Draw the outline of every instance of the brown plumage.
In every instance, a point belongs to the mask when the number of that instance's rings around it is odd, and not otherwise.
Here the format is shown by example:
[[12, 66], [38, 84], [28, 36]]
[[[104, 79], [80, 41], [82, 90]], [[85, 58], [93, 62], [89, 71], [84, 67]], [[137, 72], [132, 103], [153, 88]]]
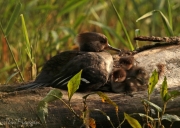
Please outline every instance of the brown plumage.
[[112, 71], [113, 65], [113, 60], [111, 54], [104, 52], [105, 49], [109, 49], [114, 50], [120, 52], [120, 50], [112, 47], [108, 44], [107, 38], [103, 34], [92, 32], [86, 32], [88, 33], [83, 33], [78, 35], [75, 40], [75, 42], [79, 44], [80, 50], [81, 51], [66, 51], [59, 54], [53, 57], [45, 63], [45, 64], [40, 73], [37, 77], [34, 82], [24, 86], [17, 88], [17, 90], [30, 89], [36, 88], [39, 87], [51, 86], [57, 88], [67, 89], [67, 82], [77, 73], [82, 69], [83, 70], [82, 74], [81, 83], [79, 90], [82, 91], [87, 91], [96, 90], [100, 87], [104, 85], [107, 81]]
[[118, 52], [122, 51], [121, 50], [113, 47], [109, 45], [108, 41], [106, 36], [100, 33], [90, 32], [85, 32], [87, 33], [82, 33], [78, 35], [75, 39], [75, 44], [76, 42], [79, 46], [80, 51], [91, 52], [100, 52], [106, 50], [104, 49], [109, 49], [114, 50]]
[[147, 81], [149, 77], [146, 71], [143, 67], [139, 67], [135, 66], [133, 67], [129, 70], [127, 74], [127, 78], [133, 78], [137, 79], [143, 83], [141, 84], [147, 83]]
[[138, 79], [134, 78], [129, 78], [125, 80], [124, 85], [125, 83], [125, 88], [124, 88], [126, 93], [130, 93], [139, 91], [143, 91], [147, 89], [147, 83], [141, 83], [143, 82]]
[[112, 81], [117, 82], [123, 82], [126, 78], [126, 71], [122, 68], [115, 68], [114, 67], [113, 72], [111, 77]]
[[132, 56], [123, 56], [121, 57], [120, 57], [119, 61], [119, 65], [126, 70], [130, 70], [134, 65], [134, 57]]
[[110, 78], [110, 81], [111, 91], [116, 92], [123, 92], [124, 88], [123, 83], [122, 85], [123, 82], [126, 78], [126, 72], [123, 68], [119, 67], [121, 68], [114, 68], [112, 74]]
[[130, 93], [132, 92], [146, 90], [147, 88], [148, 76], [145, 69], [141, 67], [134, 66], [132, 67], [124, 73], [125, 70], [122, 67], [118, 69], [113, 71], [110, 81], [111, 81], [110, 83], [111, 89], [112, 91], [117, 93], [122, 92]]

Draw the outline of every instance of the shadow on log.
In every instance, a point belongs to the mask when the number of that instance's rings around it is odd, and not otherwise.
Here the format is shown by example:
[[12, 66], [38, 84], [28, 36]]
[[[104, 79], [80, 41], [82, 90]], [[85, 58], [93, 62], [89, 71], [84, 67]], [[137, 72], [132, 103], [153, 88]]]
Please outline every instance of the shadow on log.
[[[39, 128], [43, 127], [39, 121], [38, 117], [36, 113], [36, 109], [39, 102], [52, 88], [48, 87], [34, 90], [28, 90], [16, 92], [5, 92], [7, 85], [1, 85], [0, 92], [0, 126], [11, 127], [35, 127]], [[151, 73], [158, 63], [164, 63], [166, 70], [164, 74], [167, 78], [168, 85], [170, 88], [170, 90], [179, 90], [180, 88], [178, 85], [180, 81], [179, 75], [180, 65], [179, 66], [180, 58], [180, 49], [178, 44], [174, 46], [159, 47], [150, 50], [141, 52], [135, 55], [136, 60], [138, 61], [138, 65], [142, 65]], [[59, 100], [50, 103], [48, 108], [49, 112], [48, 116], [46, 119], [49, 128], [50, 127], [56, 128], [63, 127], [69, 127], [78, 128], [82, 125], [82, 121], [75, 117], [73, 113]], [[141, 100], [143, 99], [147, 99], [147, 92], [146, 91], [140, 92], [133, 93], [133, 97], [128, 96], [123, 94], [106, 93], [108, 97], [118, 105], [119, 109], [119, 113], [120, 121], [124, 120], [123, 119], [123, 113], [125, 112], [129, 114], [136, 113], [144, 113], [144, 109]], [[119, 125], [114, 106], [106, 103], [103, 103], [98, 95], [90, 95], [87, 100], [87, 105], [90, 110], [96, 109], [100, 109], [108, 115], [116, 128]], [[82, 97], [87, 93], [75, 93], [71, 100], [72, 108], [81, 116], [83, 109], [83, 102]], [[102, 113], [95, 111], [90, 112], [90, 117], [94, 118], [96, 122], [98, 128], [108, 127], [112, 127], [110, 123]], [[180, 99], [179, 97], [167, 103], [167, 108], [166, 113], [170, 114], [174, 114], [180, 116]], [[156, 91], [152, 94], [151, 99], [152, 102], [162, 107], [162, 103], [159, 92], [157, 87]], [[66, 91], [62, 91], [63, 93], [63, 98], [66, 102], [68, 100]], [[172, 127], [177, 128], [180, 123], [176, 121]], [[126, 121], [123, 126], [126, 127], [130, 127]], [[165, 122], [168, 128], [171, 123]], [[135, 118], [142, 121], [140, 117]]]

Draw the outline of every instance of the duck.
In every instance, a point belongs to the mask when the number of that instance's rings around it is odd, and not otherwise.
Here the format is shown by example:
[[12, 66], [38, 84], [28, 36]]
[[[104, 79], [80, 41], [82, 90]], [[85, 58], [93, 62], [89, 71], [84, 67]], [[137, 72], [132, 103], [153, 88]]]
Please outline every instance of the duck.
[[41, 71], [34, 81], [25, 85], [19, 87], [15, 90], [20, 90], [33, 89], [41, 87], [51, 87], [56, 88], [63, 89], [67, 90], [67, 84], [69, 80], [81, 70], [82, 70], [81, 79], [80, 85], [78, 91], [82, 91], [84, 92], [89, 91], [93, 91], [97, 90], [103, 86], [108, 80], [113, 70], [114, 61], [113, 60], [112, 55], [106, 50], [111, 50], [115, 51], [119, 53], [121, 52], [121, 50], [113, 47], [108, 43], [108, 41], [107, 37], [103, 34], [95, 32], [86, 32], [80, 34], [76, 36], [75, 41], [79, 46], [79, 51], [65, 51], [58, 54], [53, 57], [46, 62], [43, 67]]

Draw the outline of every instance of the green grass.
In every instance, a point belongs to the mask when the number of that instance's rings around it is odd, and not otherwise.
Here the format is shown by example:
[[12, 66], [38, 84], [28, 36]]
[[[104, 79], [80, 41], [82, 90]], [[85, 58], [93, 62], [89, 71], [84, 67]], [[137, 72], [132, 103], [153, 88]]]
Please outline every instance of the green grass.
[[[39, 72], [45, 61], [47, 61], [52, 56], [62, 51], [74, 49], [75, 45], [73, 42], [75, 36], [79, 33], [87, 31], [95, 31], [103, 33], [107, 36], [110, 44], [119, 48], [132, 49], [129, 43], [130, 41], [134, 47], [136, 42], [133, 40], [136, 29], [140, 29], [141, 35], [165, 36], [169, 36], [161, 16], [158, 14], [154, 14], [150, 17], [148, 17], [138, 22], [135, 21], [148, 12], [155, 10], [161, 11], [169, 22], [175, 36], [180, 35], [180, 26], [176, 24], [180, 23], [180, 2], [177, 0], [150, 0], [152, 1], [144, 0], [112, 0], [113, 3], [118, 13], [116, 13], [110, 1], [98, 0], [50, 0], [46, 1], [38, 0], [21, 0], [22, 8], [21, 6], [20, 12], [10, 30], [8, 28], [8, 34], [7, 38], [9, 42], [16, 61], [26, 82], [31, 79], [32, 62], [28, 56], [26, 51], [27, 37], [25, 41], [20, 14], [23, 14], [24, 19], [29, 41], [32, 46], [33, 60]], [[13, 59], [7, 46], [6, 42], [3, 38], [3, 34], [0, 30], [1, 38], [0, 51], [0, 83], [4, 83], [8, 80], [11, 82], [21, 81], [20, 76], [16, 75], [10, 81], [8, 78], [17, 72]], [[0, 0], [0, 21], [5, 31], [11, 18], [16, 5], [20, 1], [12, 0]], [[122, 24], [118, 19], [117, 15], [121, 16]], [[129, 39], [126, 37], [128, 33]], [[123, 30], [126, 29], [127, 33]]]

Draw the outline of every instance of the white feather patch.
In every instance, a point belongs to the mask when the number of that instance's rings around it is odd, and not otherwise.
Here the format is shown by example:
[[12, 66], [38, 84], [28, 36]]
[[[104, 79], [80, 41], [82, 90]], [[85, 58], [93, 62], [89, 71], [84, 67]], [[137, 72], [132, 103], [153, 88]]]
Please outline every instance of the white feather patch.
[[84, 78], [81, 78], [81, 82], [82, 81], [88, 84], [91, 82]]

